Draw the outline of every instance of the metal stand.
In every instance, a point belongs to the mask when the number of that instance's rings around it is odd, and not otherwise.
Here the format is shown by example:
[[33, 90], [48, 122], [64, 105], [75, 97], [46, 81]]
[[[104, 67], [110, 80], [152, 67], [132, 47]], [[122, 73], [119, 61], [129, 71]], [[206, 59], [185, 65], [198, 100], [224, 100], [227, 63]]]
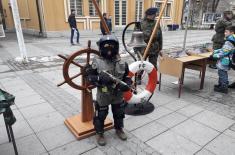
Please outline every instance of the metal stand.
[[125, 114], [130, 115], [136, 116], [141, 115], [145, 115], [150, 113], [154, 111], [155, 108], [153, 104], [149, 102], [145, 102], [147, 103], [132, 104], [132, 105], [130, 104], [126, 106], [125, 110]]
[[12, 126], [7, 124], [5, 121], [5, 118], [4, 120], [5, 124], [8, 137], [10, 143], [11, 142], [12, 142], [14, 149], [15, 155], [18, 155], [17, 147], [16, 144], [13, 131], [12, 128]]

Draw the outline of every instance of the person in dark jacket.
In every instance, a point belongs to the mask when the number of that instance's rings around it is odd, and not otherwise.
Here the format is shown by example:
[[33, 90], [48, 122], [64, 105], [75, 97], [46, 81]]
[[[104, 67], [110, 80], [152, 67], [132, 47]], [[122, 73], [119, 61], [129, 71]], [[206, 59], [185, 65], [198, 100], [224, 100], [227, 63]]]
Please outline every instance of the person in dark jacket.
[[[112, 25], [111, 18], [108, 18], [107, 13], [103, 13], [103, 17], [108, 27], [110, 32], [112, 31]], [[100, 22], [100, 29], [103, 35], [107, 35], [105, 31], [104, 26], [103, 27], [101, 20]]]
[[71, 34], [70, 41], [71, 45], [75, 45], [73, 41], [75, 31], [77, 35], [77, 41], [76, 39], [78, 45], [79, 43], [80, 45], [79, 40], [80, 35], [79, 32], [77, 28], [77, 25], [75, 17], [75, 10], [71, 10], [71, 13], [68, 19], [69, 24], [71, 29]]

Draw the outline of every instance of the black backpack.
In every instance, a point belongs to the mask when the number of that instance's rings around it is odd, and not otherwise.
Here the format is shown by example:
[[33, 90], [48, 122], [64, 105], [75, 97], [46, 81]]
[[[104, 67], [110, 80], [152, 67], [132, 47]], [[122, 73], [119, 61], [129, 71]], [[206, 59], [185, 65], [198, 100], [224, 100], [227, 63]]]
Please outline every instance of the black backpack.
[[[233, 50], [233, 51], [229, 56], [229, 65], [234, 71], [235, 69], [235, 50]], [[235, 48], [235, 42], [230, 40], [228, 41], [231, 42], [234, 46]]]

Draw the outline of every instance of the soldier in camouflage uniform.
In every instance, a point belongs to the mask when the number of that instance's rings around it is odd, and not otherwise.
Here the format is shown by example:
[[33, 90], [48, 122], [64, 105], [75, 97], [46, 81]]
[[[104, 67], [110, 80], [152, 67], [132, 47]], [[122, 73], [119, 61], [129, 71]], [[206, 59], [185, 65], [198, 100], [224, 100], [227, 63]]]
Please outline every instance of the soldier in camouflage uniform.
[[[151, 35], [153, 31], [154, 27], [156, 23], [155, 17], [156, 18], [158, 11], [158, 9], [156, 8], [150, 8], [146, 10], [144, 19], [141, 22], [141, 30], [143, 31], [144, 35], [144, 40], [147, 44], [149, 42]], [[155, 33], [154, 38], [151, 44], [151, 46], [149, 50], [148, 57], [150, 63], [152, 63], [157, 69], [157, 59], [159, 54], [162, 49], [162, 33], [161, 28], [160, 26], [156, 35]], [[143, 52], [142, 53], [143, 55]]]
[[[116, 82], [106, 74], [108, 73], [114, 77], [127, 83], [131, 84], [131, 78], [126, 77], [129, 73], [128, 64], [121, 60], [119, 56], [119, 44], [118, 40], [115, 36], [111, 35], [104, 35], [98, 43], [99, 45], [99, 50], [101, 57], [95, 58], [92, 63], [91, 68], [88, 67], [86, 73], [88, 74], [87, 78], [92, 84], [97, 86], [97, 94], [95, 108], [95, 115], [93, 119], [93, 123], [97, 134], [97, 143], [102, 146], [106, 145], [106, 141], [104, 137], [104, 122], [108, 113], [109, 105], [111, 104], [113, 115], [114, 123], [114, 127], [116, 131], [117, 136], [122, 140], [128, 139], [123, 130], [124, 123], [123, 122], [125, 116], [124, 109], [123, 92], [128, 91], [129, 87], [126, 85], [122, 85]], [[106, 71], [107, 73], [103, 73]]]
[[225, 28], [232, 25], [233, 13], [230, 11], [225, 11], [224, 13], [224, 17], [221, 19], [217, 21], [215, 28], [216, 34], [213, 36], [212, 40], [213, 44], [213, 48], [214, 50], [222, 48], [223, 45], [225, 41], [224, 38], [225, 38], [224, 31], [225, 33]]
[[[216, 34], [212, 37], [213, 47], [214, 50], [221, 49], [223, 45], [225, 42], [225, 38], [224, 31], [225, 33], [225, 28], [232, 25], [232, 21], [233, 15], [232, 11], [224, 11], [223, 16], [223, 18], [217, 21], [217, 22], [215, 26], [215, 28]], [[216, 65], [214, 63], [213, 65], [209, 65], [210, 68], [216, 69]]]

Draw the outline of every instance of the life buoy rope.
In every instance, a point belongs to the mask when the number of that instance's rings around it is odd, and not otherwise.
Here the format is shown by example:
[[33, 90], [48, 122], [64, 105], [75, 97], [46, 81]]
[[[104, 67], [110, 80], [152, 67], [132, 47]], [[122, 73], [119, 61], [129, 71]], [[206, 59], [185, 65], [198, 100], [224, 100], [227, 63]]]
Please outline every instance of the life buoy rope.
[[129, 72], [128, 76], [131, 77], [132, 77], [139, 71], [143, 70], [148, 73], [148, 82], [144, 90], [139, 93], [135, 94], [130, 90], [124, 93], [124, 99], [127, 103], [132, 104], [142, 103], [149, 100], [149, 99], [154, 92], [155, 88], [156, 88], [157, 80], [157, 71], [156, 69], [150, 62], [146, 61], [137, 61], [133, 63], [129, 66]]

